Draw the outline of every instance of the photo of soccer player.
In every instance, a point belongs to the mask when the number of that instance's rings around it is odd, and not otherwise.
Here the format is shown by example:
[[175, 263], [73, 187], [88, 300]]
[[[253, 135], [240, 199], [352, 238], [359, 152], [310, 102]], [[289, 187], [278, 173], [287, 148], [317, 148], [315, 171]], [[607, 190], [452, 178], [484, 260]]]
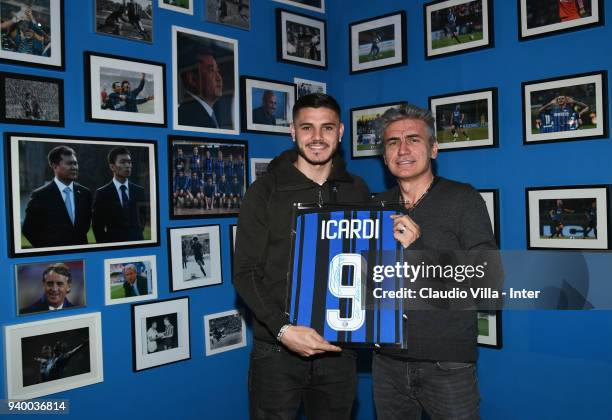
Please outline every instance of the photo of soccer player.
[[607, 109], [605, 109], [607, 89], [607, 71], [591, 73], [523, 83], [524, 107], [525, 114], [524, 143], [547, 141], [559, 141], [598, 138], [606, 137], [607, 127]]
[[320, 68], [327, 68], [326, 44], [326, 22], [312, 17], [292, 12], [282, 9], [276, 9], [277, 43], [277, 60], [294, 64], [300, 64]]
[[193, 15], [193, 0], [158, 0], [158, 8], [165, 9], [177, 12], [186, 14]]
[[397, 103], [392, 103], [361, 107], [351, 109], [351, 143], [352, 141], [351, 153], [352, 159], [378, 156], [382, 154], [383, 147], [382, 138], [378, 130], [378, 120], [388, 108], [399, 107], [406, 102], [399, 102]]
[[251, 180], [251, 184], [257, 179], [262, 176], [267, 172], [267, 168], [272, 159], [270, 158], [250, 158]]
[[139, 256], [137, 257], [127, 257], [104, 260], [104, 278], [105, 304], [108, 305], [120, 304], [148, 300], [157, 298], [157, 277], [156, 256]]
[[449, 95], [434, 96], [429, 98], [429, 107], [435, 118], [435, 127], [439, 150], [453, 150], [469, 148], [497, 147], [497, 88], [489, 88], [480, 90], [456, 93]]
[[326, 83], [304, 79], [298, 78], [294, 78], [294, 83], [297, 88], [297, 100], [302, 96], [312, 93], [326, 93]]
[[399, 12], [351, 23], [349, 29], [351, 64], [350, 74], [360, 72], [402, 65], [407, 63], [406, 46], [406, 12]]
[[206, 18], [208, 21], [235, 27], [248, 30], [250, 29], [250, 0], [206, 0]]
[[152, 42], [153, 10], [152, 0], [95, 0], [95, 27], [97, 33], [115, 36], [127, 39], [148, 42]]
[[325, 11], [325, 0], [274, 0], [274, 1], [309, 10], [324, 13]]
[[204, 316], [205, 340], [206, 356], [208, 356], [246, 346], [246, 327], [244, 319], [239, 311], [234, 310], [207, 315]]
[[424, 5], [424, 10], [426, 34], [426, 59], [478, 49], [493, 47], [492, 9], [490, 0], [438, 0]]
[[145, 321], [146, 328], [145, 332], [146, 336], [142, 341], [143, 345], [142, 351], [144, 355], [157, 352], [171, 350], [178, 347], [178, 332], [176, 328], [177, 324], [177, 313], [167, 313], [169, 314], [158, 315], [146, 318]]
[[291, 110], [295, 102], [296, 94], [296, 84], [248, 76], [241, 76], [241, 86], [243, 111], [242, 118], [242, 126], [244, 131], [251, 132], [286, 135], [290, 135], [290, 130], [289, 126], [292, 120]]
[[603, 17], [599, 17], [603, 9], [603, 0], [519, 0], [519, 40], [523, 41], [532, 38], [551, 35], [569, 31], [583, 29], [603, 24]]
[[6, 61], [18, 64], [52, 68], [58, 70], [63, 70], [64, 66], [63, 45], [64, 41], [63, 28], [63, 2], [59, 0], [0, 0], [0, 61]]

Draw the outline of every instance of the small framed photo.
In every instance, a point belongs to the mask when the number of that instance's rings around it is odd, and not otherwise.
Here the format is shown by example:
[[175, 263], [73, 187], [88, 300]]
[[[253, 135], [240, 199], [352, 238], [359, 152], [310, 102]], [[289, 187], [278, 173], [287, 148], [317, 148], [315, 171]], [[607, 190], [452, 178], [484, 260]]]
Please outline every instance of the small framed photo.
[[94, 26], [97, 33], [101, 34], [114, 36], [129, 40], [140, 41], [149, 43], [153, 41], [153, 0], [140, 0], [127, 2], [124, 0], [95, 0], [95, 9]]
[[294, 78], [294, 83], [297, 89], [297, 99], [308, 94], [317, 93], [321, 93], [325, 94], [327, 90], [326, 87], [326, 83], [322, 82], [298, 78]]
[[[139, 140], [6, 133], [6, 175], [8, 186], [6, 193], [6, 203], [10, 203], [8, 214], [9, 250], [12, 257], [130, 247], [155, 246], [159, 244], [158, 192], [157, 181], [156, 142]], [[120, 179], [123, 190], [113, 182]]]
[[173, 98], [173, 129], [223, 134], [239, 135], [238, 40], [176, 26], [172, 26]]
[[544, 2], [540, 0], [518, 0], [519, 27], [519, 40], [524, 41], [529, 39], [598, 26], [604, 25], [603, 6], [603, 0], [586, 0], [550, 2]]
[[7, 398], [26, 400], [101, 382], [103, 381], [103, 362], [100, 312], [63, 317], [8, 326], [4, 327], [7, 386]]
[[2, 24], [2, 40], [0, 50], [0, 61], [16, 64], [40, 67], [63, 71], [65, 67], [64, 46], [64, 0], [38, 0], [34, 3], [30, 0], [0, 0], [0, 16]]
[[209, 217], [235, 216], [239, 213], [243, 197], [246, 190], [247, 174], [248, 169], [245, 164], [247, 157], [247, 141], [215, 139], [183, 136], [169, 136], [169, 172], [172, 176], [169, 180], [170, 200], [170, 219], [183, 219]]
[[257, 179], [267, 173], [267, 169], [268, 165], [272, 160], [272, 158], [250, 158], [251, 174], [251, 184]]
[[0, 122], [11, 124], [39, 125], [64, 127], [64, 96], [63, 79], [34, 76], [12, 73], [0, 72], [0, 118]]
[[607, 70], [597, 72], [587, 73], [522, 83], [523, 107], [523, 129], [524, 137], [523, 144], [531, 144], [542, 142], [567, 141], [603, 138], [608, 138], [607, 117], [608, 113], [607, 92]]
[[349, 24], [349, 33], [350, 57], [351, 59], [350, 74], [404, 65], [407, 63], [406, 19], [405, 10], [400, 12], [372, 18]]
[[249, 30], [250, 28], [250, 0], [206, 0], [206, 20], [212, 22], [235, 27], [242, 29]]
[[129, 59], [122, 57], [99, 53], [85, 52], [85, 81], [86, 103], [86, 120], [94, 122], [141, 124], [162, 127], [166, 127], [165, 72], [165, 64], [150, 61]]
[[277, 2], [305, 9], [321, 13], [325, 13], [325, 0], [273, 0]]
[[220, 224], [194, 227], [178, 228], [168, 228], [168, 241], [170, 250], [169, 259], [169, 264], [171, 271], [170, 288], [172, 292], [206, 286], [221, 284], [222, 280], [220, 240]]
[[240, 312], [236, 310], [227, 311], [204, 316], [204, 330], [206, 357], [223, 352], [232, 350], [246, 346], [246, 328], [244, 319]]
[[425, 58], [429, 59], [493, 47], [494, 43], [492, 0], [438, 0], [424, 5], [425, 49]]
[[604, 250], [609, 249], [609, 185], [596, 185], [592, 186], [546, 187], [526, 188], [527, 216], [527, 242], [528, 249], [539, 249]]
[[191, 358], [190, 345], [189, 312], [189, 296], [180, 298], [162, 300], [150, 303], [140, 303], [132, 304], [132, 330], [133, 352], [133, 368], [135, 372], [155, 367], [190, 359]]
[[502, 311], [498, 310], [496, 311], [477, 311], [478, 329], [478, 337], [477, 341], [479, 346], [497, 349], [502, 349]]
[[486, 89], [429, 97], [429, 107], [436, 120], [435, 127], [439, 150], [452, 150], [493, 147], [498, 147], [497, 122], [497, 88], [488, 88]]
[[173, 11], [190, 15], [194, 15], [193, 6], [193, 0], [158, 0], [158, 8], [165, 9]]
[[241, 76], [242, 101], [243, 105], [243, 130], [250, 132], [285, 135], [290, 134], [290, 125], [292, 121], [292, 111], [296, 98], [296, 84], [266, 79], [257, 78], [250, 76]]
[[18, 315], [23, 315], [44, 312], [84, 307], [86, 302], [85, 265], [84, 260], [75, 260], [71, 261], [63, 261], [19, 264], [15, 266], [15, 274]]
[[377, 132], [378, 120], [389, 108], [396, 108], [406, 104], [406, 102], [398, 102], [396, 103], [391, 103], [354, 108], [351, 109], [351, 139], [352, 143], [351, 152], [351, 158], [356, 159], [378, 156], [382, 155], [383, 149], [383, 140]]
[[157, 298], [157, 275], [156, 258], [154, 255], [146, 256], [128, 257], [104, 260], [105, 304], [109, 305], [138, 302]]
[[326, 22], [323, 20], [277, 8], [276, 13], [277, 60], [279, 61], [325, 69], [327, 68], [326, 41]]
[[495, 236], [498, 248], [500, 245], [500, 232], [499, 219], [500, 221], [499, 212], [500, 207], [499, 204], [499, 191], [496, 189], [479, 189], [480, 194], [484, 201], [489, 215], [493, 232]]

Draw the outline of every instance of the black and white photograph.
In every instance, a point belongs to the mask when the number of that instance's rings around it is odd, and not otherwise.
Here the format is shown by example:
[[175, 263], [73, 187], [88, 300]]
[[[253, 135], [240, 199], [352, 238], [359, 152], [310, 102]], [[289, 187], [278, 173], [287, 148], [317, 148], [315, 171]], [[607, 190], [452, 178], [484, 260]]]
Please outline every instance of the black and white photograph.
[[272, 158], [250, 158], [251, 182], [252, 183], [260, 177], [266, 174], [268, 165], [272, 160]]
[[425, 50], [425, 58], [428, 59], [493, 47], [494, 43], [492, 0], [439, 0], [424, 4]]
[[326, 83], [322, 82], [294, 77], [294, 83], [297, 89], [297, 99], [308, 94], [317, 93], [327, 93]]
[[478, 345], [482, 347], [497, 349], [502, 349], [502, 311], [498, 310], [498, 311], [477, 311], [478, 333]]
[[84, 307], [86, 302], [85, 265], [84, 260], [69, 260], [62, 261], [31, 263], [15, 265], [15, 279], [18, 315], [24, 315]]
[[227, 25], [247, 30], [250, 30], [250, 0], [206, 0], [206, 21]]
[[239, 134], [238, 40], [180, 27], [172, 26], [173, 88], [172, 94], [173, 102], [173, 129], [223, 134]]
[[165, 9], [173, 11], [190, 15], [194, 15], [193, 6], [193, 0], [158, 0], [158, 7], [161, 9]]
[[153, 42], [153, 0], [95, 0], [95, 29], [97, 33], [119, 37], [124, 39], [147, 42]]
[[62, 136], [46, 136], [12, 133], [5, 133], [6, 146], [7, 178], [6, 203], [10, 203], [8, 207], [9, 229], [9, 251], [11, 256], [18, 256], [98, 250], [107, 248], [155, 246], [159, 244], [158, 194], [156, 156], [156, 142], [141, 140]]
[[241, 313], [236, 310], [231, 310], [204, 316], [204, 330], [206, 356], [209, 356], [243, 347], [246, 347], [246, 327], [244, 319]]
[[292, 109], [296, 99], [296, 84], [248, 76], [241, 76], [241, 83], [243, 120], [242, 125], [243, 131], [272, 134], [285, 135], [290, 135], [290, 125], [292, 121]]
[[109, 259], [104, 259], [104, 278], [105, 304], [109, 305], [138, 302], [157, 298], [157, 276], [156, 257], [152, 255], [147, 256], [128, 257]]
[[326, 41], [326, 21], [309, 16], [287, 11], [283, 9], [276, 9], [276, 19], [277, 61], [309, 66], [317, 68], [327, 68]]
[[498, 248], [500, 245], [500, 232], [499, 219], [500, 221], [499, 210], [500, 207], [499, 202], [499, 193], [498, 189], [478, 189], [479, 192], [485, 203], [490, 220], [494, 236], [495, 236]]
[[607, 124], [608, 105], [607, 98], [607, 71], [602, 71], [527, 82], [522, 83], [523, 105], [523, 131], [524, 135], [523, 144], [532, 144], [542, 142], [551, 142], [607, 138], [608, 129]]
[[149, 303], [138, 303], [132, 304], [133, 371], [137, 372], [155, 367], [190, 359], [191, 357], [189, 319], [189, 296], [180, 298], [161, 300]]
[[352, 74], [360, 72], [405, 65], [407, 61], [406, 18], [406, 11], [389, 14], [352, 23], [349, 26], [350, 58], [351, 59], [350, 72]]
[[4, 328], [6, 356], [5, 362], [7, 378], [7, 398], [12, 399], [30, 399], [97, 383], [103, 381], [102, 341], [101, 336], [101, 319], [100, 312], [91, 313], [6, 326]]
[[169, 169], [170, 213], [170, 219], [187, 219], [191, 218], [235, 216], [239, 213], [247, 184], [247, 142], [236, 140], [210, 139], [197, 137], [181, 136], [169, 136]]
[[583, 29], [603, 25], [603, 0], [518, 0], [519, 16], [519, 40], [523, 41], [529, 39]]
[[479, 148], [494, 147], [498, 146], [497, 115], [497, 88], [492, 88], [429, 97], [429, 107], [435, 118], [435, 135], [438, 140], [438, 150], [455, 150]]
[[571, 249], [575, 250], [588, 249], [594, 250], [609, 249], [609, 186], [603, 185], [591, 186], [543, 187], [526, 188], [526, 194], [528, 223], [527, 227], [528, 249]]
[[140, 124], [161, 127], [166, 126], [165, 73], [165, 64], [99, 53], [85, 52], [85, 73], [86, 121], [98, 122]]
[[63, 79], [49, 78], [12, 73], [0, 72], [0, 111], [0, 122], [14, 124], [39, 125], [64, 127], [64, 90]]
[[169, 264], [171, 272], [170, 285], [170, 290], [174, 292], [181, 290], [220, 284], [222, 283], [222, 271], [220, 243], [220, 225], [208, 225], [195, 227], [175, 228], [168, 228], [168, 242], [170, 247]]
[[297, 7], [316, 12], [325, 13], [325, 0], [273, 0], [277, 2]]
[[406, 102], [399, 102], [395, 103], [391, 103], [352, 108], [350, 112], [351, 114], [351, 158], [368, 158], [382, 155], [383, 151], [383, 138], [377, 133], [378, 120], [388, 109], [401, 106], [406, 104]]
[[64, 0], [0, 0], [0, 19], [1, 35], [0, 60], [15, 64], [35, 66], [57, 70], [63, 70], [65, 61], [64, 54], [64, 31], [63, 27], [64, 11]]

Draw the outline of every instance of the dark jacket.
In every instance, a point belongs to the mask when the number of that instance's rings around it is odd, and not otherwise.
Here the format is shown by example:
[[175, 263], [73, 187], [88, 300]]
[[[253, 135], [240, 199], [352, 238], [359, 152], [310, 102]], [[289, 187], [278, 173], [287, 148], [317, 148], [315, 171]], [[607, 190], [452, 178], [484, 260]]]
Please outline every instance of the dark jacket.
[[[49, 311], [50, 304], [47, 300], [45, 294], [41, 298], [29, 306], [21, 310], [20, 309], [20, 314], [27, 314], [39, 312], [44, 312]], [[66, 298], [64, 298], [62, 309], [71, 307], [75, 306]]]
[[[146, 277], [137, 274], [137, 278], [135, 283], [139, 292], [140, 296], [148, 294], [148, 281]], [[132, 285], [128, 282], [124, 280], [123, 286], [125, 294], [125, 297], [131, 297], [136, 296], [133, 289]]]
[[234, 285], [242, 299], [254, 314], [253, 333], [255, 339], [274, 342], [281, 327], [289, 322], [287, 313], [288, 272], [291, 247], [291, 231], [293, 203], [330, 203], [332, 196], [336, 196], [338, 202], [352, 203], [365, 202], [369, 199], [369, 189], [361, 178], [352, 175], [347, 172], [342, 158], [338, 155], [334, 158], [332, 171], [327, 181], [321, 186], [309, 179], [292, 164], [297, 158], [297, 152], [292, 150], [284, 152], [269, 164], [267, 173], [253, 183], [247, 191], [241, 207], [238, 223], [234, 264]]

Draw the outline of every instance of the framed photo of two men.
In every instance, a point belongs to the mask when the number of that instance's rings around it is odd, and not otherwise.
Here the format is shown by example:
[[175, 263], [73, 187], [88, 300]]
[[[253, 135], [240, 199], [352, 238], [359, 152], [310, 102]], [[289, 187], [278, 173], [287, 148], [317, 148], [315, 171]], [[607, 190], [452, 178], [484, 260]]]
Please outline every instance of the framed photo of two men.
[[156, 155], [156, 144], [152, 141], [63, 136], [55, 136], [18, 133], [6, 133], [7, 192], [9, 235], [9, 252], [12, 257], [93, 250], [134, 246], [159, 246], [159, 214]]

